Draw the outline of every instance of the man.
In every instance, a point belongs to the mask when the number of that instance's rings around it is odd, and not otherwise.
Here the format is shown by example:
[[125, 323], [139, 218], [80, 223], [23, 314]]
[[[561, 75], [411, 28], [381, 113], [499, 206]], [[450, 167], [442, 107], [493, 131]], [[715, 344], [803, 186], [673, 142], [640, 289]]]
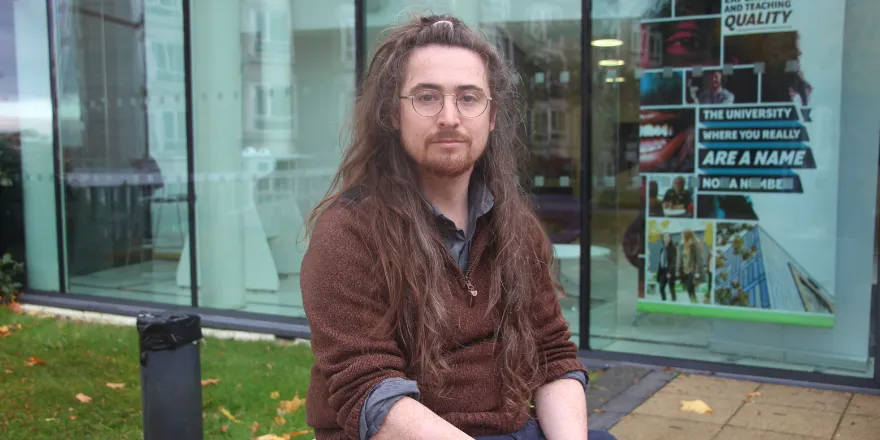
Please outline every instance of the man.
[[[454, 17], [421, 17], [395, 29], [376, 52], [356, 106], [352, 137], [334, 182], [334, 189], [309, 216], [310, 244], [301, 269], [302, 298], [312, 331], [312, 347], [316, 358], [308, 395], [307, 420], [318, 439], [465, 439], [475, 438], [587, 439], [586, 372], [560, 310], [552, 267], [552, 248], [516, 177], [524, 149], [516, 137], [515, 76], [495, 49]], [[591, 440], [611, 438], [601, 433], [589, 436]]]
[[659, 288], [662, 301], [666, 301], [666, 288], [669, 287], [672, 302], [676, 302], [676, 271], [675, 266], [677, 259], [677, 248], [669, 233], [663, 233], [661, 240], [662, 247], [660, 248], [657, 269], [657, 277], [659, 281]]
[[734, 94], [723, 87], [723, 73], [720, 71], [714, 71], [709, 75], [708, 82], [708, 88], [698, 93], [698, 87], [694, 86], [690, 86], [691, 100], [696, 103], [711, 105], [716, 105], [733, 104], [735, 100]]
[[663, 208], [667, 210], [678, 210], [684, 212], [674, 216], [678, 217], [693, 217], [693, 199], [690, 190], [685, 187], [685, 178], [681, 176], [676, 176], [673, 180], [673, 187], [667, 190], [663, 199]]

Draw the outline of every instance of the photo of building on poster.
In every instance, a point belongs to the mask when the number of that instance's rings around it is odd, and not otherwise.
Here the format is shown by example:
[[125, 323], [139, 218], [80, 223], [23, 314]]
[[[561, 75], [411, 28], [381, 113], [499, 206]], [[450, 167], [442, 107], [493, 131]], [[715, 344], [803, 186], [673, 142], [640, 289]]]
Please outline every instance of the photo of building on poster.
[[[836, 42], [806, 32], [812, 26], [834, 26], [842, 33], [843, 17], [835, 1], [669, 0], [655, 2], [642, 19], [638, 77], [640, 88], [639, 170], [651, 190], [645, 204], [643, 296], [636, 305], [639, 311], [824, 327], [833, 326], [835, 245], [828, 236], [837, 226], [837, 217], [825, 208], [835, 203], [837, 175], [839, 121], [833, 116], [840, 103], [839, 88], [842, 62]], [[818, 124], [813, 120], [817, 111], [825, 115]]]

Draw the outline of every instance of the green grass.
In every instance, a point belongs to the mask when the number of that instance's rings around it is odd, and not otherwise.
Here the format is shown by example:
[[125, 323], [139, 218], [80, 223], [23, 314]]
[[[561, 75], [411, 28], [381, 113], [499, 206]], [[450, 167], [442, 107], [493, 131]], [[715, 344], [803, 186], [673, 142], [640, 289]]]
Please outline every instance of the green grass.
[[[114, 327], [12, 313], [7, 307], [0, 307], [0, 327], [7, 325], [12, 335], [0, 338], [0, 438], [6, 440], [55, 438], [62, 439], [143, 439], [139, 379], [138, 340], [135, 328]], [[304, 408], [285, 416], [285, 423], [279, 426], [274, 420], [281, 400], [290, 400], [297, 394], [305, 399], [313, 357], [308, 347], [270, 342], [249, 342], [209, 339], [202, 347], [202, 379], [218, 378], [220, 383], [203, 388], [204, 438], [249, 439], [272, 432], [276, 435], [306, 429]], [[45, 365], [25, 366], [30, 357], [38, 357]], [[82, 403], [75, 398], [79, 392], [91, 397], [91, 403]], [[226, 408], [240, 423], [233, 423], [219, 411]], [[124, 389], [110, 389], [106, 383], [125, 383]], [[276, 391], [281, 394], [277, 401], [269, 396]], [[259, 429], [252, 433], [253, 422], [259, 423]]]

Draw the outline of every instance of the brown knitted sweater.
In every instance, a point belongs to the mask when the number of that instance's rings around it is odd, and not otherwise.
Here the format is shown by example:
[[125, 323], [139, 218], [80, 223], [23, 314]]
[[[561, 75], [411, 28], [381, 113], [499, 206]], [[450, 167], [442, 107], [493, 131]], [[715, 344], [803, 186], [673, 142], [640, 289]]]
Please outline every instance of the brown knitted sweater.
[[[382, 317], [388, 307], [380, 289], [370, 288], [377, 281], [369, 277], [376, 260], [370, 254], [376, 250], [359, 218], [357, 205], [342, 202], [330, 207], [318, 219], [301, 268], [301, 283], [304, 307], [312, 332], [312, 348], [316, 357], [307, 398], [307, 423], [314, 428], [316, 439], [358, 439], [360, 411], [368, 394], [378, 384], [388, 378], [416, 379], [404, 374], [407, 364], [405, 356], [395, 339], [374, 337], [374, 329], [382, 327]], [[450, 264], [448, 308], [455, 319], [446, 358], [451, 371], [443, 380], [445, 387], [443, 395], [420, 384], [421, 403], [452, 424], [472, 436], [511, 433], [521, 428], [528, 418], [526, 408], [521, 416], [506, 416], [502, 411], [501, 382], [494, 370], [491, 339], [499, 323], [499, 313], [486, 313], [487, 295], [478, 295], [473, 305], [461, 271]], [[569, 340], [571, 334], [548, 280], [548, 288], [540, 292], [533, 311], [545, 384], [571, 371], [587, 371], [577, 357], [577, 346]], [[483, 217], [477, 224], [470, 264], [470, 280], [477, 292], [488, 291], [490, 258], [480, 257], [480, 251], [489, 242]]]

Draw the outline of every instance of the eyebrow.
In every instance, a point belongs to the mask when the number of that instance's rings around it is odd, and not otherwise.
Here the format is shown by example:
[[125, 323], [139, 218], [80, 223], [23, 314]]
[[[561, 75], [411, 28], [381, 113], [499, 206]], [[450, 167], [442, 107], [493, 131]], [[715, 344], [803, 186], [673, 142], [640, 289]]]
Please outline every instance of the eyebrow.
[[[444, 88], [440, 85], [431, 83], [418, 83], [409, 89], [409, 92], [412, 93], [418, 90], [427, 88], [428, 89], [432, 89], [441, 90]], [[468, 84], [460, 85], [455, 87], [456, 92], [467, 90], [474, 90], [486, 93], [482, 88], [476, 85]]]

